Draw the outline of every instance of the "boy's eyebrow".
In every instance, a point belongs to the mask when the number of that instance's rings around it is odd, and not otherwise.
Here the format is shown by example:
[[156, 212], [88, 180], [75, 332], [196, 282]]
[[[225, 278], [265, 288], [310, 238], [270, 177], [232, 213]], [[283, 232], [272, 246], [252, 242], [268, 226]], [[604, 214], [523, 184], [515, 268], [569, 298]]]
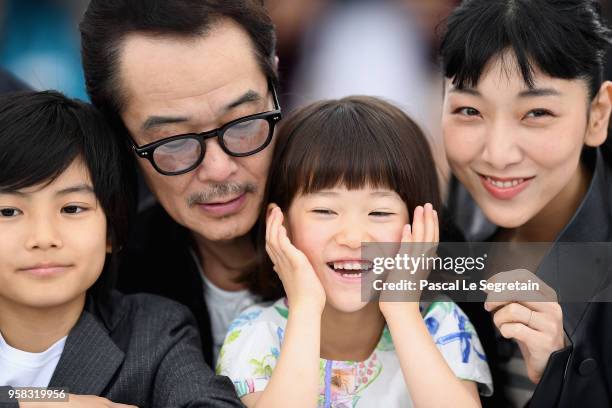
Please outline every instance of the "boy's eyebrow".
[[88, 184], [83, 183], [76, 185], [67, 187], [62, 189], [55, 192], [55, 195], [65, 195], [73, 193], [86, 193], [95, 194], [92, 186]]
[[[145, 131], [168, 124], [188, 122], [192, 118], [187, 116], [149, 116], [144, 122], [140, 128]], [[243, 104], [260, 101], [263, 98], [260, 94], [253, 90], [249, 90], [239, 97], [231, 102], [221, 109], [222, 114], [227, 112]]]
[[[91, 185], [84, 183], [80, 184], [63, 188], [55, 192], [55, 195], [65, 195], [73, 193], [79, 193], [81, 192], [95, 194], [93, 187]], [[4, 190], [0, 188], [0, 194], [11, 195], [22, 197], [28, 197], [32, 193], [26, 193], [21, 191], [15, 190]]]

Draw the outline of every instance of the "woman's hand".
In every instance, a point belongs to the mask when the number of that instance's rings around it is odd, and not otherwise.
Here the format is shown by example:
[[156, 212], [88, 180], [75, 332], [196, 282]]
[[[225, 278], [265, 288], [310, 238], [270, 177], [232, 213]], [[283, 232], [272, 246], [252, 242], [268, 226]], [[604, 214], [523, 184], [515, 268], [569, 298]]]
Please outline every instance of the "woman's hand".
[[[412, 227], [409, 223], [405, 226], [402, 232], [400, 252], [405, 251], [408, 256], [412, 256], [420, 257], [422, 253], [426, 256], [435, 256], [435, 249], [439, 240], [439, 225], [437, 213], [429, 203], [422, 206], [417, 206], [414, 211], [414, 215], [412, 219]], [[405, 295], [407, 301], [402, 302], [398, 297], [400, 295], [396, 293], [381, 293], [381, 298], [379, 305], [381, 311], [387, 320], [395, 318], [395, 311], [401, 311], [405, 313], [406, 309], [415, 310], [418, 314], [418, 300], [420, 296], [418, 286], [420, 279], [427, 279], [429, 272], [428, 270], [422, 270], [412, 271], [402, 270], [400, 271], [391, 271], [387, 277], [386, 282], [400, 282], [404, 279], [417, 283], [416, 290], [412, 290], [409, 294]]]
[[291, 308], [302, 307], [313, 308], [321, 313], [325, 305], [326, 297], [323, 287], [311, 264], [305, 255], [292, 244], [283, 225], [283, 214], [280, 208], [274, 204], [270, 204], [268, 208], [268, 215], [266, 223], [266, 250], [274, 265], [274, 269], [281, 280]]
[[[485, 309], [493, 313], [493, 320], [503, 337], [515, 340], [518, 344], [526, 365], [528, 377], [534, 384], [538, 384], [546, 367], [551, 354], [565, 347], [565, 335], [563, 327], [563, 316], [561, 307], [557, 300], [556, 292], [536, 275], [525, 269], [519, 269], [499, 273], [490, 278], [488, 282], [537, 282], [540, 288], [534, 295], [516, 294], [516, 299], [508, 299], [508, 294], [495, 295], [489, 294], [485, 303]], [[506, 299], [495, 299], [501, 297]], [[514, 294], [510, 293], [510, 298]]]

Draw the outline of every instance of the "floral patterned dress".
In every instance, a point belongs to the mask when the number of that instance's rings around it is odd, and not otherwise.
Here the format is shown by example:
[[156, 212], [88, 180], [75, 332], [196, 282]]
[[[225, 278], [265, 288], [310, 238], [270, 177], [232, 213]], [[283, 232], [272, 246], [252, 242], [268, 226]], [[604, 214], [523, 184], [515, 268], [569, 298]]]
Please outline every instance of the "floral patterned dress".
[[[386, 326], [378, 343], [371, 355], [364, 361], [339, 361], [320, 359], [320, 388], [318, 408], [384, 407], [408, 407], [412, 406], [389, 331]], [[271, 305], [256, 305], [246, 310], [231, 324], [220, 354], [216, 370], [218, 374], [229, 376], [233, 383], [240, 398], [247, 394], [264, 390], [277, 363], [289, 312], [286, 299], [281, 299]], [[482, 395], [489, 395], [493, 392], [491, 375], [478, 337], [467, 317], [454, 302], [434, 302], [423, 312], [426, 325], [441, 353], [458, 378], [475, 381]], [[299, 386], [298, 378], [295, 386]]]

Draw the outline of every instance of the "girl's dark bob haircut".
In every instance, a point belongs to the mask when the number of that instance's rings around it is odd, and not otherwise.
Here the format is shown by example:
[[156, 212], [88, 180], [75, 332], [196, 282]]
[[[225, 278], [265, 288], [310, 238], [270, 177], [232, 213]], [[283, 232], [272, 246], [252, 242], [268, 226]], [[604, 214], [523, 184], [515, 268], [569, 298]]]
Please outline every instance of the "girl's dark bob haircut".
[[[440, 211], [441, 201], [437, 173], [430, 147], [426, 138], [416, 123], [397, 107], [378, 98], [365, 96], [351, 96], [342, 99], [317, 102], [300, 109], [283, 121], [276, 136], [276, 144], [268, 179], [265, 196], [267, 203], [275, 203], [286, 213], [294, 198], [301, 194], [306, 194], [343, 185], [350, 189], [356, 189], [368, 186], [390, 189], [397, 192], [406, 205], [411, 216], [417, 206], [428, 202]], [[260, 258], [261, 272], [253, 275], [263, 283], [278, 282], [264, 248], [266, 208], [261, 215], [257, 242]]]
[[599, 5], [595, 0], [464, 0], [447, 19], [447, 26], [441, 42], [440, 54], [443, 73], [448, 78], [452, 78], [453, 84], [459, 88], [476, 87], [486, 65], [494, 58], [503, 55], [506, 50], [512, 51], [523, 79], [530, 89], [534, 86], [533, 75], [535, 67], [551, 77], [570, 80], [583, 78], [588, 84], [589, 100], [595, 96], [603, 80], [603, 68], [606, 49], [611, 42], [611, 32], [601, 20]]
[[0, 192], [12, 192], [33, 186], [50, 184], [59, 176], [77, 159], [81, 159], [88, 170], [96, 196], [107, 218], [108, 238], [113, 249], [111, 260], [107, 259], [103, 273], [94, 286], [93, 292], [104, 296], [112, 285], [118, 261], [117, 253], [127, 239], [129, 214], [133, 207], [131, 188], [125, 177], [128, 173], [127, 154], [122, 150], [102, 115], [90, 104], [70, 99], [55, 91], [24, 92], [0, 96]]

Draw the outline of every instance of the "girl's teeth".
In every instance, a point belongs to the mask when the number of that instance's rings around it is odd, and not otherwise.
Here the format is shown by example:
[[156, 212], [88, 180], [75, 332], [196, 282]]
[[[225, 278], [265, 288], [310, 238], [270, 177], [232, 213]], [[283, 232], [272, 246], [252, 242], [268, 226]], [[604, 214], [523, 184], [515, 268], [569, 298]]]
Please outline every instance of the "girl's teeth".
[[341, 276], [343, 277], [354, 278], [361, 277], [362, 273], [342, 273]]

